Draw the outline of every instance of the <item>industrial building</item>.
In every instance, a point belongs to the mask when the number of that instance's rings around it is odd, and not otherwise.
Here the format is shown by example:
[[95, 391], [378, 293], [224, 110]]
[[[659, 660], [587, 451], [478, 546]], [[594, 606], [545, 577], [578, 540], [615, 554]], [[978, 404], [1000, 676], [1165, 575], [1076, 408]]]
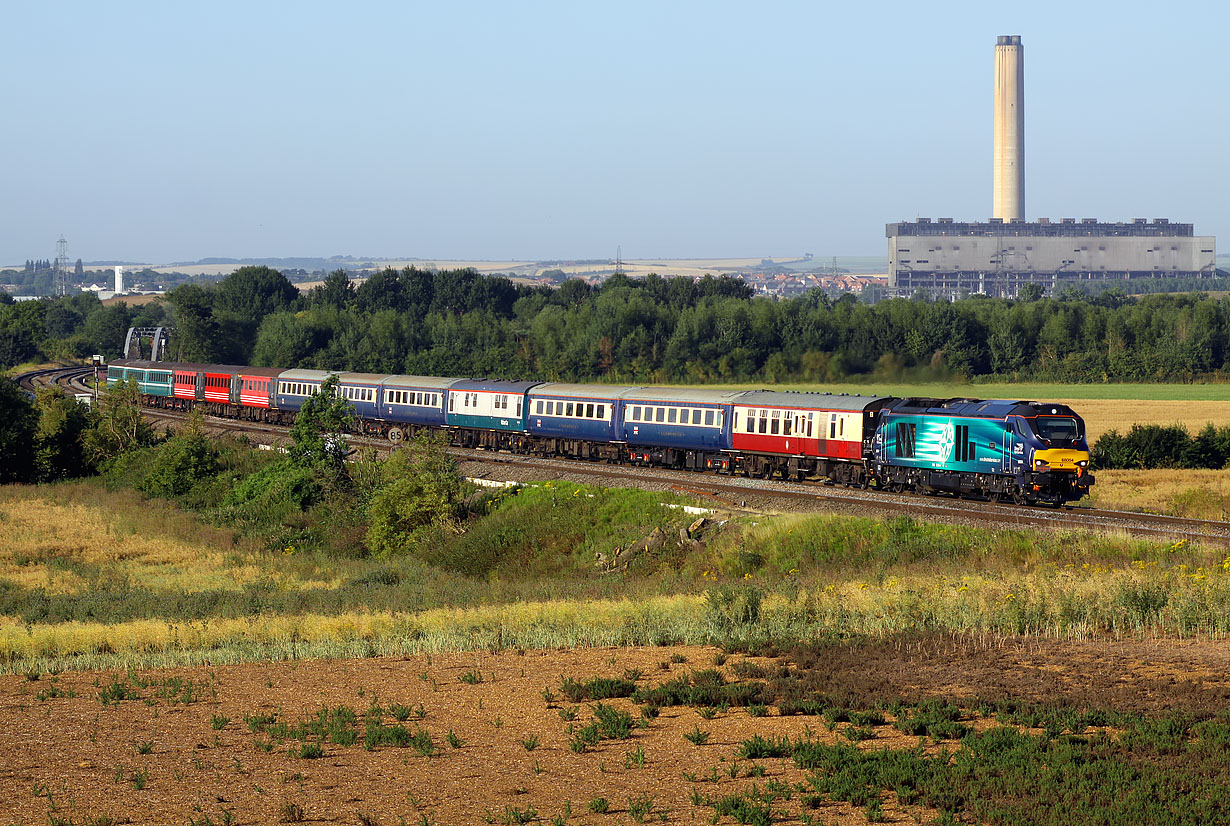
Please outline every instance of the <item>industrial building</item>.
[[1129, 223], [1100, 222], [1095, 218], [1025, 221], [1023, 48], [1019, 35], [999, 36], [995, 49], [992, 218], [985, 222], [957, 222], [947, 218], [887, 224], [890, 295], [908, 296], [921, 289], [936, 297], [956, 297], [964, 293], [1014, 298], [1024, 284], [1036, 284], [1052, 295], [1065, 287], [1091, 281], [1216, 277], [1215, 238], [1195, 235], [1193, 224], [1138, 218]]
[[1096, 280], [1215, 277], [1215, 238], [1194, 235], [1192, 224], [1171, 223], [1165, 218], [1149, 221], [1139, 218], [1130, 223], [1104, 223], [1094, 219], [1026, 222], [1022, 221], [957, 222], [943, 219], [887, 224], [890, 288], [898, 295], [908, 295], [922, 289], [937, 297], [953, 297], [965, 293], [1014, 298], [1023, 284], [1034, 283], [1052, 295], [1068, 286]]

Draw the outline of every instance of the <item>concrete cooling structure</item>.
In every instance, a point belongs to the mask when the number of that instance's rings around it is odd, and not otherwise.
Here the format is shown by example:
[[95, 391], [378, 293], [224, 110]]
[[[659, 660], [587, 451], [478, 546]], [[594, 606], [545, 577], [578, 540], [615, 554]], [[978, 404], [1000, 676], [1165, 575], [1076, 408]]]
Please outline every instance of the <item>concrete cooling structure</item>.
[[993, 146], [993, 217], [988, 222], [956, 222], [946, 218], [887, 224], [890, 294], [906, 296], [923, 289], [936, 297], [955, 297], [964, 293], [1014, 298], [1023, 284], [1037, 284], [1052, 294], [1066, 286], [1089, 281], [1212, 277], [1217, 275], [1214, 237], [1194, 235], [1192, 224], [1172, 223], [1165, 219], [1136, 219], [1129, 223], [1104, 223], [1094, 219], [1026, 222], [1024, 199], [1024, 87], [1023, 48], [1019, 35], [998, 36], [995, 51]]

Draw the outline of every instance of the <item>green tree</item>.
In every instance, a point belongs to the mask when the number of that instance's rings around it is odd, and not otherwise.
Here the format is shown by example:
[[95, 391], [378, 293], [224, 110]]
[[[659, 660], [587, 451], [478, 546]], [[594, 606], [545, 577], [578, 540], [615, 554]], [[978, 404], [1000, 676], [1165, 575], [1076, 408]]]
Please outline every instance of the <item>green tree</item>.
[[144, 477], [141, 487], [146, 492], [157, 496], [171, 497], [184, 495], [200, 480], [215, 475], [219, 468], [217, 451], [205, 436], [202, 429], [203, 418], [198, 411], [193, 411], [188, 420], [188, 425], [185, 431], [173, 437], [158, 448], [148, 475]]
[[183, 361], [209, 363], [218, 361], [217, 356], [223, 348], [218, 324], [213, 315], [213, 292], [195, 284], [183, 284], [167, 293], [167, 299], [174, 308], [176, 334], [171, 342], [176, 351], [178, 359]]
[[36, 393], [36, 402], [39, 412], [38, 426], [36, 436], [36, 456], [37, 476], [40, 481], [54, 481], [88, 475], [93, 470], [93, 463], [86, 456], [84, 450], [85, 434], [93, 423], [91, 410], [59, 388], [40, 388]]
[[458, 518], [462, 501], [462, 486], [455, 462], [446, 449], [446, 441], [441, 435], [423, 432], [401, 449], [395, 452], [385, 464], [383, 474], [386, 482], [374, 492], [368, 506], [369, 526], [366, 539], [368, 547], [375, 555], [385, 557], [405, 552], [413, 547], [416, 532], [428, 526], [449, 526]]
[[337, 396], [338, 380], [336, 376], [329, 376], [322, 383], [319, 389], [305, 400], [297, 415], [290, 432], [293, 443], [289, 452], [293, 461], [301, 466], [326, 469], [340, 474], [344, 467], [344, 461], [349, 452], [349, 447], [344, 435], [350, 428], [354, 420], [354, 410], [349, 402]]
[[0, 466], [0, 483], [29, 482], [35, 479], [35, 439], [38, 426], [39, 414], [34, 404], [14, 381], [0, 375]]
[[328, 274], [320, 287], [318, 287], [308, 295], [313, 304], [332, 306], [341, 309], [349, 305], [355, 298], [355, 287], [348, 273], [341, 268]]
[[299, 297], [298, 289], [281, 273], [266, 266], [249, 266], [235, 270], [218, 284], [211, 309], [213, 318], [228, 345], [225, 357], [237, 363], [248, 363], [251, 357], [257, 330], [264, 318], [273, 313], [287, 308]]
[[97, 403], [97, 416], [92, 425], [83, 435], [84, 457], [98, 466], [114, 459], [126, 451], [150, 445], [155, 441], [153, 431], [142, 415], [140, 390], [136, 380], [130, 380], [112, 385], [100, 394]]

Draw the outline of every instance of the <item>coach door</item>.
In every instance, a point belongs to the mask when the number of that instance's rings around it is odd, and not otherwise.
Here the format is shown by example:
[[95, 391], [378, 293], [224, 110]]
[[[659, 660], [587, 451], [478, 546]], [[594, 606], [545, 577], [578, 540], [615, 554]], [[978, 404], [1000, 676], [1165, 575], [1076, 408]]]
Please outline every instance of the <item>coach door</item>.
[[796, 437], [798, 441], [792, 452], [814, 456], [819, 455], [819, 443], [816, 437], [815, 413], [807, 411], [795, 411], [793, 418], [793, 434], [792, 441]]

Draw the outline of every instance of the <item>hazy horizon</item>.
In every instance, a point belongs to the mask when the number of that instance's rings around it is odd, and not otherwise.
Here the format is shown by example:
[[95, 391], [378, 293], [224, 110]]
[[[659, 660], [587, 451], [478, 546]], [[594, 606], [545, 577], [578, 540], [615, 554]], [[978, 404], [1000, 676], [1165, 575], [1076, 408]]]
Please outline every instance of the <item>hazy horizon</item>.
[[1230, 219], [1219, 197], [1230, 185], [1230, 167], [1222, 157], [1228, 117], [1220, 95], [1227, 75], [1218, 38], [1230, 15], [1223, 6], [1180, 4], [1161, 16], [1120, 4], [995, 6], [890, 4], [864, 9], [781, 2], [754, 10], [732, 3], [626, 4], [619, 6], [376, 3], [345, 9], [318, 3], [264, 7], [222, 2], [191, 7], [145, 3], [30, 5], [10, 9], [0, 96], [11, 123], [0, 138], [9, 196], [0, 208], [0, 265], [54, 257], [57, 238], [67, 237], [70, 260], [125, 260], [154, 264], [208, 258], [355, 258], [518, 261], [613, 258], [661, 260], [799, 256], [884, 257], [884, 224], [921, 217], [985, 220], [990, 215], [992, 72], [995, 36], [1019, 33], [1024, 44], [1026, 104], [1026, 217], [1165, 218], [1194, 224], [1197, 235], [1230, 235]]

